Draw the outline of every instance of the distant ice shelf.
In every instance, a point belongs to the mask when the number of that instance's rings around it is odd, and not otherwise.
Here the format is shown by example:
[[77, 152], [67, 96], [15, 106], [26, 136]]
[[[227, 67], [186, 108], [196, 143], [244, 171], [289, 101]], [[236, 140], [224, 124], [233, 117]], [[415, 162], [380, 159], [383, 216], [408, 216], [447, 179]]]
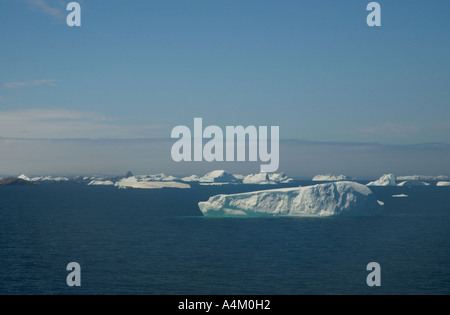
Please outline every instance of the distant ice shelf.
[[400, 181], [445, 181], [450, 179], [448, 176], [443, 175], [435, 176], [415, 175], [410, 175], [408, 176], [401, 176], [397, 177], [397, 180]]

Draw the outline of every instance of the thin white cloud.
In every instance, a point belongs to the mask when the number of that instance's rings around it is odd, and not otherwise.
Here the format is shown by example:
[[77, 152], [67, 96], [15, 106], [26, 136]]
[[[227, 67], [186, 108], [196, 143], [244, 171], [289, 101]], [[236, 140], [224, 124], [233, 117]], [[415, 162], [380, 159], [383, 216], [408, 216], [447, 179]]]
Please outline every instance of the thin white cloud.
[[24, 81], [12, 82], [8, 82], [4, 83], [3, 87], [6, 88], [10, 89], [26, 87], [48, 86], [55, 86], [57, 81], [56, 80], [48, 79], [39, 79], [41, 80]]
[[381, 125], [366, 127], [359, 130], [358, 129], [358, 133], [364, 136], [371, 137], [383, 137], [388, 138], [407, 139], [413, 137], [421, 131], [421, 127], [409, 125], [398, 123], [385, 123]]
[[80, 111], [61, 109], [27, 109], [25, 110], [18, 110], [0, 111], [0, 138], [31, 139], [121, 139], [134, 139], [168, 137], [169, 134], [168, 127], [164, 125], [139, 125], [123, 124], [117, 119], [93, 112]]
[[39, 11], [43, 13], [51, 16], [58, 19], [65, 19], [66, 15], [65, 9], [65, 5], [64, 2], [57, 0], [58, 1], [46, 0], [25, 0], [32, 9]]

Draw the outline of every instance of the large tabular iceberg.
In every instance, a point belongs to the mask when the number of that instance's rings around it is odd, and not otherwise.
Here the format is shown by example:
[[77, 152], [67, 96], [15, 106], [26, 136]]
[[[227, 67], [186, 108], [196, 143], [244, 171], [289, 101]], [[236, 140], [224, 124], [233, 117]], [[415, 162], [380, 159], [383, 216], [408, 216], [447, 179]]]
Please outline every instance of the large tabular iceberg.
[[368, 183], [367, 186], [396, 186], [396, 179], [395, 175], [391, 174], [386, 174], [376, 181]]
[[352, 182], [337, 182], [304, 187], [286, 188], [229, 195], [219, 195], [211, 197], [207, 202], [199, 202], [199, 208], [205, 216], [289, 216], [312, 217], [343, 216], [365, 216], [378, 214], [382, 210], [381, 202], [378, 202], [370, 189], [363, 185]]
[[441, 187], [446, 187], [450, 186], [450, 182], [442, 181], [440, 183], [439, 181], [436, 185], [436, 186]]

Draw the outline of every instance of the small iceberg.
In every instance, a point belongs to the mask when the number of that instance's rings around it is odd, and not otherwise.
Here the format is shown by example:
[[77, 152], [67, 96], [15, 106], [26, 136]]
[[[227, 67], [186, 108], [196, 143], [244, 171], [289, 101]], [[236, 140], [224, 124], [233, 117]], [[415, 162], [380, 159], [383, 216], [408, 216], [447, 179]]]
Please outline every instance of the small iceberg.
[[400, 183], [399, 182], [398, 186], [403, 187], [423, 186], [430, 186], [430, 184], [425, 182], [419, 181], [405, 181]]
[[396, 198], [408, 198], [409, 196], [405, 194], [400, 194], [398, 195], [394, 195], [391, 197]]
[[111, 181], [107, 180], [93, 180], [87, 184], [90, 186], [112, 186], [115, 184]]
[[206, 216], [218, 217], [237, 216], [270, 216], [324, 217], [335, 216], [367, 216], [379, 214], [381, 212], [383, 203], [378, 201], [370, 189], [364, 185], [353, 182], [334, 182], [332, 183], [322, 184], [304, 187], [286, 188], [227, 195], [219, 195], [211, 197], [208, 201], [198, 203], [199, 207], [202, 213]]
[[436, 186], [441, 187], [443, 187], [450, 186], [450, 182], [442, 181], [440, 183], [439, 181], [436, 185]]
[[31, 179], [27, 176], [24, 174], [21, 175], [16, 178], [27, 181], [31, 181]]

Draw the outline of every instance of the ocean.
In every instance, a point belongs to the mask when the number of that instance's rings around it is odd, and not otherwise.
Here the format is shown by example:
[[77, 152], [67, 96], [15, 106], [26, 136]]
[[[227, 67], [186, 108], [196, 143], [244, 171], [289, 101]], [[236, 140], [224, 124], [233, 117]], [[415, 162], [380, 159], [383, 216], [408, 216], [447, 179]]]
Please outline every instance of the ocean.
[[[450, 187], [371, 187], [378, 199], [386, 203], [383, 214], [375, 217], [343, 218], [204, 218], [197, 206], [197, 202], [206, 200], [212, 195], [274, 188], [274, 186], [240, 185], [212, 186], [193, 185], [192, 189], [139, 190], [135, 189], [120, 190], [114, 187], [96, 187], [79, 184], [44, 184], [33, 186], [0, 186], [0, 294], [179, 294], [183, 295], [214, 294], [296, 295], [301, 294], [450, 294]], [[81, 265], [81, 287], [70, 287], [66, 285], [67, 265], [72, 261]], [[366, 282], [367, 266], [371, 262], [378, 262], [381, 267], [381, 287], [369, 287]], [[283, 187], [312, 184], [312, 182], [296, 182]], [[409, 198], [392, 198], [399, 194], [407, 194]]]

